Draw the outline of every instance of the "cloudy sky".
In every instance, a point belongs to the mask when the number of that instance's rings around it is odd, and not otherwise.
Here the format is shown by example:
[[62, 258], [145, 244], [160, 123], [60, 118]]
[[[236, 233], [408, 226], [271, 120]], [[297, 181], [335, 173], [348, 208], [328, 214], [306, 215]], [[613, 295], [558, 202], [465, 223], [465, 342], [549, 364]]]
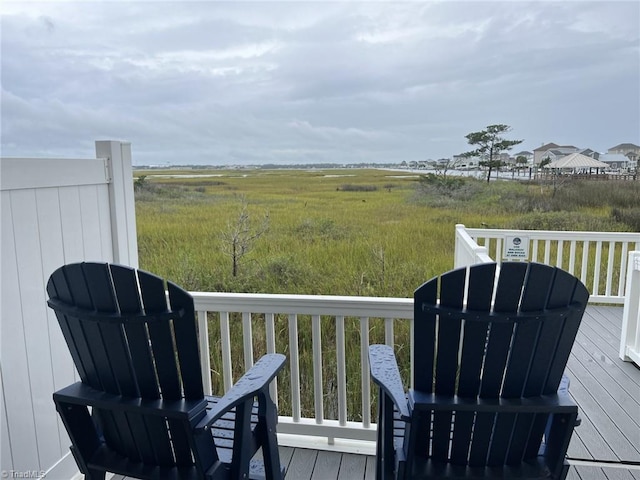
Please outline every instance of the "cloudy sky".
[[94, 156], [94, 139], [130, 140], [135, 164], [212, 164], [396, 162], [446, 157], [471, 149], [463, 136], [497, 122], [513, 126], [508, 138], [525, 140], [517, 149], [531, 150], [546, 142], [569, 144], [601, 151], [623, 142], [640, 143], [640, 1], [523, 2], [445, 1], [440, 2], [310, 1], [219, 1], [1, 2], [2, 156]]

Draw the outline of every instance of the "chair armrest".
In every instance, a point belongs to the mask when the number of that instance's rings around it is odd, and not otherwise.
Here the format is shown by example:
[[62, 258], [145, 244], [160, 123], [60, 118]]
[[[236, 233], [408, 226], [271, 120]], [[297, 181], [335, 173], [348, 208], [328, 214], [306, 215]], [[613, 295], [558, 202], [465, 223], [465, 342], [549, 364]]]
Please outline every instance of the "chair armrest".
[[384, 392], [392, 401], [397, 409], [402, 419], [406, 421], [410, 419], [410, 415], [402, 382], [399, 372], [394, 352], [390, 346], [384, 345], [371, 345], [369, 348], [369, 364], [371, 376], [373, 380]]
[[409, 390], [409, 404], [412, 410], [437, 411], [465, 411], [499, 413], [545, 413], [568, 414], [577, 412], [577, 406], [568, 394], [560, 394], [544, 395], [535, 397], [507, 399], [503, 398], [471, 398], [441, 395]]
[[206, 429], [231, 409], [249, 398], [252, 398], [268, 386], [284, 365], [286, 358], [283, 354], [266, 354], [257, 361], [249, 371], [248, 370], [216, 404], [200, 420], [195, 429], [200, 430]]
[[206, 399], [190, 400], [181, 399], [177, 400], [169, 400], [159, 399], [147, 400], [108, 393], [97, 390], [79, 381], [54, 393], [53, 398], [56, 404], [76, 405], [132, 412], [155, 415], [167, 418], [182, 420], [189, 420], [205, 409], [207, 404]]

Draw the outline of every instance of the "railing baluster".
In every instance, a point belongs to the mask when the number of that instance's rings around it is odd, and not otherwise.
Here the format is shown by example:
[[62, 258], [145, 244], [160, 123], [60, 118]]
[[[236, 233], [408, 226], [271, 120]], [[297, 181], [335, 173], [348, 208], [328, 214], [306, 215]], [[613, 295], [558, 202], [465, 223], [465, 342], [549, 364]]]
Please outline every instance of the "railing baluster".
[[322, 363], [321, 329], [321, 322], [320, 315], [312, 315], [312, 339], [313, 361], [314, 385], [314, 398], [315, 418], [316, 424], [322, 424], [324, 419], [323, 404], [323, 386]]
[[384, 322], [385, 328], [385, 344], [389, 346], [394, 347], [394, 319], [392, 318], [385, 318]]
[[614, 259], [616, 246], [616, 242], [610, 241], [609, 244], [608, 260], [607, 267], [606, 286], [605, 295], [609, 296], [611, 295], [613, 276]]
[[555, 266], [559, 268], [563, 268], [563, 253], [564, 241], [562, 240], [558, 240], [557, 243], [557, 249], [556, 262]]
[[371, 397], [370, 381], [368, 355], [369, 341], [369, 317], [360, 317], [360, 324], [361, 348], [362, 395], [362, 419], [363, 427], [369, 428], [371, 424], [371, 415], [370, 413]]
[[346, 382], [346, 368], [345, 345], [345, 321], [344, 316], [336, 316], [336, 349], [337, 371], [338, 414], [339, 426], [345, 426], [347, 419], [347, 405]]
[[229, 319], [229, 312], [220, 312], [220, 326], [221, 344], [223, 379], [224, 391], [227, 392], [233, 384], [232, 371], [231, 346], [230, 338]]
[[202, 374], [203, 388], [205, 395], [212, 395], [211, 367], [209, 341], [209, 332], [207, 318], [207, 311], [197, 311], [198, 333], [198, 337], [200, 349], [200, 360], [202, 368]]
[[290, 376], [291, 400], [292, 416], [293, 422], [300, 422], [301, 416], [300, 391], [300, 379], [299, 358], [297, 317], [294, 313], [288, 316], [289, 330], [289, 344], [290, 354], [289, 358]]
[[[275, 321], [273, 313], [267, 313], [265, 316], [266, 350], [267, 353], [276, 353], [275, 336]], [[278, 406], [277, 383], [277, 376], [271, 383], [269, 388], [271, 397], [276, 405], [276, 407]]]
[[533, 262], [537, 262], [538, 254], [538, 239], [534, 239], [533, 242], [533, 247], [532, 260]]
[[625, 293], [625, 289], [627, 266], [628, 251], [629, 243], [627, 242], [622, 242], [621, 260], [621, 264], [619, 273], [618, 286], [618, 296], [622, 297]]
[[575, 240], [571, 240], [570, 243], [569, 264], [569, 270], [567, 271], [573, 275], [575, 271], [575, 265], [576, 247], [577, 241]]
[[545, 247], [544, 248], [544, 263], [548, 265], [549, 265], [550, 258], [551, 244], [550, 240], [546, 240], [544, 243]]
[[602, 241], [596, 241], [596, 253], [594, 265], [594, 276], [593, 285], [591, 293], [593, 295], [598, 295], [600, 291], [599, 287], [600, 271], [601, 265], [602, 245]]
[[583, 249], [582, 262], [581, 269], [580, 280], [586, 285], [588, 270], [588, 262], [590, 243], [589, 241], [583, 241]]
[[254, 362], [253, 355], [253, 342], [252, 335], [251, 312], [242, 312], [243, 334], [243, 343], [244, 357], [245, 371], [252, 367]]

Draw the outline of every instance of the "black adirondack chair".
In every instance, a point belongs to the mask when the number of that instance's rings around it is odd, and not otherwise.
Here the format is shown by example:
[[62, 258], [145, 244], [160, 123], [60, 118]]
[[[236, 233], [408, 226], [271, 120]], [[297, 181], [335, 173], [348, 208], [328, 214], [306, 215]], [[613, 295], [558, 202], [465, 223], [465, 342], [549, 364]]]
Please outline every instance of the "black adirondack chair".
[[559, 393], [558, 389], [589, 295], [584, 285], [574, 275], [539, 263], [503, 263], [499, 269], [492, 263], [454, 270], [426, 282], [414, 293], [414, 388], [405, 394], [392, 348], [384, 345], [371, 345], [369, 354], [371, 374], [380, 391], [377, 445], [377, 478], [465, 478], [565, 478], [568, 468], [565, 458], [577, 415], [577, 407], [566, 393]]
[[[268, 385], [285, 363], [285, 356], [278, 354], [264, 355], [221, 399], [203, 395], [193, 298], [185, 291], [168, 281], [168, 305], [164, 280], [149, 273], [127, 267], [100, 263], [77, 263], [61, 267], [52, 274], [48, 282], [49, 306], [54, 309], [81, 380], [53, 394], [55, 404], [72, 442], [71, 449], [81, 472], [89, 479], [105, 479], [105, 471], [141, 479], [199, 479], [284, 478], [284, 471], [280, 465], [276, 434], [277, 411], [268, 391]], [[262, 452], [261, 459], [251, 459], [260, 448]]]

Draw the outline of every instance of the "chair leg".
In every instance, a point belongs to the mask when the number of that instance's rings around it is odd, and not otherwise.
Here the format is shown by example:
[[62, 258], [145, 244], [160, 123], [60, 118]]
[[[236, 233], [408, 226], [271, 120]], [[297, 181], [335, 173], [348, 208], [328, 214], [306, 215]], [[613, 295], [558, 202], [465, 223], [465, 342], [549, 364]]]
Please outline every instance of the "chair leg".
[[393, 404], [387, 397], [383, 390], [380, 388], [378, 400], [378, 427], [376, 451], [376, 480], [385, 480], [393, 478], [393, 473], [395, 461], [395, 452], [393, 434], [394, 421], [393, 416]]
[[251, 412], [253, 403], [250, 398], [249, 400], [241, 403], [236, 406], [236, 411], [234, 433], [234, 438], [232, 450], [231, 477], [235, 479], [248, 478], [251, 456]]
[[85, 480], [105, 480], [105, 478], [106, 472], [102, 470], [90, 469], [89, 468], [85, 474]]
[[274, 403], [269, 396], [268, 392], [259, 395], [259, 410], [258, 414], [263, 427], [259, 433], [260, 437], [259, 442], [261, 443], [265, 470], [265, 475], [267, 480], [283, 480], [284, 474], [280, 462], [276, 431], [277, 419], [277, 412]]

